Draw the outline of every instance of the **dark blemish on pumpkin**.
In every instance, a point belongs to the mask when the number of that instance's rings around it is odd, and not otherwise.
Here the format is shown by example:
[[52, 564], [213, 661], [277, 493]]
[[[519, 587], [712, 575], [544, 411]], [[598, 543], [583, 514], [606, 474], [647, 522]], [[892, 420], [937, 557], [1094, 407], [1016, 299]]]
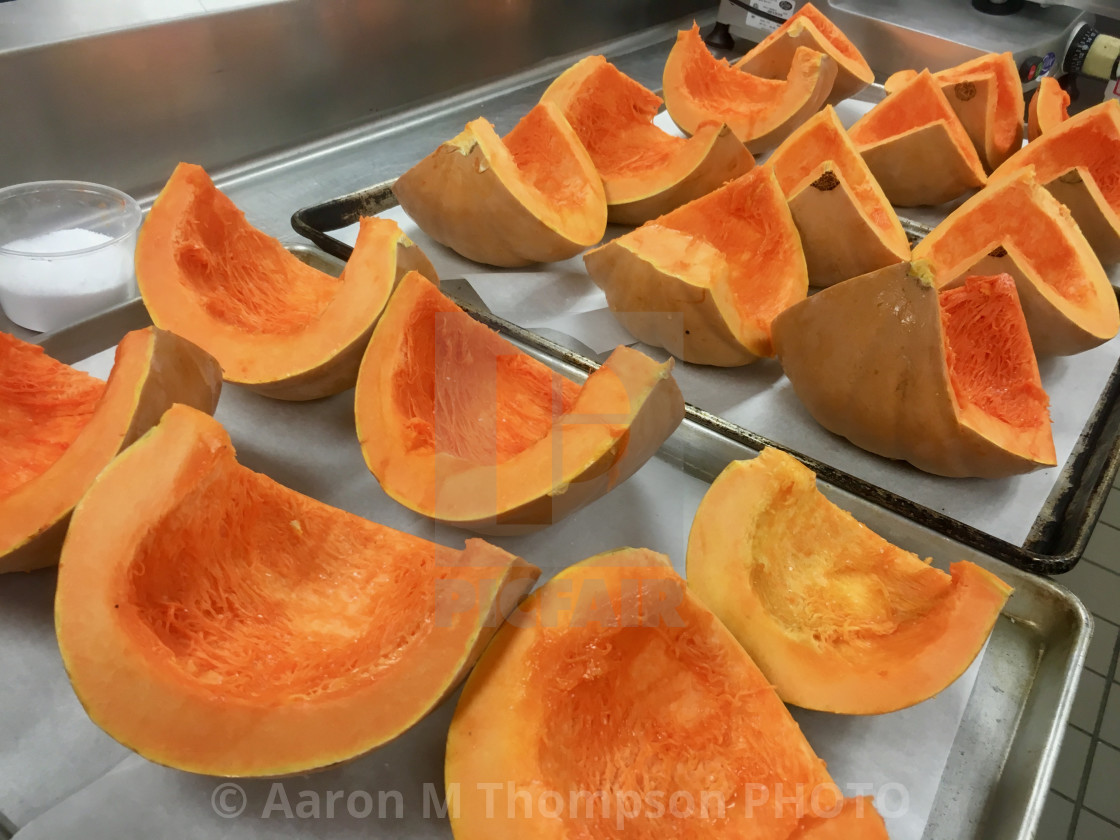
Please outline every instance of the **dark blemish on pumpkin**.
[[976, 87], [974, 83], [969, 81], [958, 82], [954, 87], [954, 93], [957, 98], [962, 101], [968, 101], [974, 98], [976, 94]]
[[1068, 184], [1075, 184], [1083, 182], [1080, 172], [1075, 168], [1070, 170], [1059, 177], [1058, 180], [1063, 183]]
[[988, 256], [995, 258], [1000, 258], [1004, 257], [1008, 254], [1006, 250], [1003, 246], [999, 246], [990, 252], [989, 252]]
[[119, 604], [114, 604], [114, 608], [116, 609], [119, 608]]
[[837, 187], [840, 183], [838, 177], [831, 171], [826, 171], [812, 183], [811, 186], [822, 191], [828, 191]]
[[686, 329], [685, 332], [686, 335], [690, 335], [690, 330]]

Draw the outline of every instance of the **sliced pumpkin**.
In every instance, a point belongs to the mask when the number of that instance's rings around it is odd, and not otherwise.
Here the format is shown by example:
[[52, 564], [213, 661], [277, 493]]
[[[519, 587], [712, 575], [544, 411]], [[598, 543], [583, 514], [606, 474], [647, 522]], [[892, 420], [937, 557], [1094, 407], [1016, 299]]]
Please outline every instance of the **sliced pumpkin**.
[[1069, 118], [1068, 108], [1071, 101], [1070, 95], [1061, 86], [1055, 77], [1045, 76], [1040, 80], [1035, 92], [1031, 98], [1028, 109], [1028, 126], [1027, 133], [1028, 141], [1034, 141], [1040, 136], [1056, 127]]
[[939, 205], [987, 182], [984, 168], [964, 127], [931, 74], [923, 70], [874, 107], [849, 129], [849, 134], [891, 203], [897, 206]]
[[442, 145], [395, 180], [392, 191], [404, 209], [426, 234], [470, 260], [497, 266], [511, 267], [566, 259], [599, 242], [606, 230], [607, 206], [603, 184], [591, 158], [555, 103], [543, 102], [531, 109], [503, 139], [485, 118], [470, 121], [462, 132]]
[[952, 564], [951, 576], [877, 535], [820, 493], [814, 473], [788, 454], [767, 447], [755, 459], [732, 462], [713, 483], [698, 508], [689, 537], [687, 564], [688, 587], [731, 631], [784, 701], [808, 709], [851, 714], [882, 714], [911, 706], [938, 694], [966, 670], [982, 648], [1012, 590], [999, 577], [968, 561]]
[[449, 729], [445, 765], [446, 783], [460, 794], [450, 820], [456, 840], [518, 840], [561, 837], [736, 838], [779, 840], [828, 836], [807, 832], [828, 815], [843, 820], [847, 838], [887, 838], [881, 820], [865, 799], [850, 809], [770, 684], [720, 621], [692, 594], [664, 556], [644, 549], [622, 548], [570, 566], [530, 596], [499, 631], [467, 681]]
[[683, 419], [684, 401], [671, 373], [672, 361], [659, 365], [638, 351], [620, 346], [581, 386], [555, 373], [467, 315], [417, 273], [403, 279], [369, 345], [356, 390], [356, 427], [365, 461], [387, 494], [410, 509], [439, 521], [485, 533], [526, 533], [554, 523], [622, 483], [652, 456]]
[[790, 135], [768, 159], [784, 192], [801, 239], [810, 285], [827, 286], [910, 258], [909, 241], [893, 208], [841, 124], [833, 107], [827, 106]]
[[777, 316], [772, 327], [776, 352], [796, 395], [819, 424], [863, 449], [889, 458], [905, 460], [922, 470], [946, 477], [1002, 477], [1056, 464], [1048, 407], [1014, 281], [1008, 276], [970, 277], [963, 286], [939, 293], [926, 263], [898, 264], [825, 289]]
[[928, 260], [940, 285], [952, 286], [971, 274], [1007, 273], [1015, 278], [1035, 350], [1041, 355], [1067, 355], [1083, 351], [1111, 339], [1120, 328], [1120, 311], [1107, 275], [1068, 210], [1036, 182], [1032, 166], [1015, 170], [962, 204], [914, 248], [914, 258]]
[[808, 283], [805, 260], [794, 222], [778, 181], [770, 167], [761, 167], [584, 255], [587, 271], [596, 284], [604, 290], [610, 310], [623, 326], [642, 342], [665, 348], [684, 361], [723, 366], [742, 365], [773, 354], [769, 324], [780, 311], [806, 296]]
[[811, 3], [806, 3], [776, 30], [768, 35], [732, 66], [744, 72], [771, 79], [784, 78], [789, 70], [798, 47], [804, 46], [828, 55], [836, 62], [838, 70], [826, 102], [833, 105], [861, 91], [874, 81], [874, 73], [856, 46], [823, 14]]
[[0, 572], [25, 571], [56, 564], [72, 510], [99, 473], [122, 451], [154, 424], [172, 403], [183, 403], [209, 413], [215, 410], [221, 387], [221, 373], [214, 359], [186, 340], [154, 327], [127, 333], [119, 343], [107, 383], [52, 359], [40, 348], [0, 331]]
[[295, 773], [342, 762], [386, 742], [416, 723], [459, 683], [502, 619], [537, 577], [538, 569], [480, 540], [469, 540], [464, 551], [449, 549], [363, 519], [300, 494], [238, 464], [229, 437], [218, 422], [192, 409], [176, 404], [153, 429], [101, 474], [75, 511], [59, 570], [55, 609], [59, 648], [75, 691], [92, 720], [120, 742], [157, 763], [208, 775], [253, 776]]
[[275, 239], [253, 227], [231, 200], [217, 189], [203, 168], [180, 162], [157, 199], [140, 231], [136, 251], [136, 272], [140, 293], [154, 323], [197, 344], [217, 359], [225, 379], [267, 396], [290, 400], [310, 400], [340, 392], [353, 386], [364, 347], [393, 287], [405, 271], [415, 269], [436, 281], [438, 276], [425, 256], [390, 219], [363, 219], [354, 251], [342, 275], [337, 278], [306, 265]]
[[713, 123], [700, 126], [691, 138], [685, 139], [664, 132], [652, 122], [660, 109], [661, 99], [599, 55], [584, 58], [561, 74], [547, 89], [541, 100], [556, 102], [582, 142], [602, 178], [607, 201], [609, 222], [636, 225], [669, 211], [712, 190], [754, 167], [754, 158], [727, 126]]
[[799, 125], [824, 105], [836, 79], [837, 63], [828, 55], [806, 47], [799, 47], [795, 50], [785, 79], [767, 79], [744, 72], [713, 56], [703, 42], [696, 23], [691, 29], [679, 31], [663, 71], [663, 94], [668, 113], [677, 126], [688, 135], [696, 134], [704, 123], [726, 124], [753, 154], [757, 154], [774, 148]]

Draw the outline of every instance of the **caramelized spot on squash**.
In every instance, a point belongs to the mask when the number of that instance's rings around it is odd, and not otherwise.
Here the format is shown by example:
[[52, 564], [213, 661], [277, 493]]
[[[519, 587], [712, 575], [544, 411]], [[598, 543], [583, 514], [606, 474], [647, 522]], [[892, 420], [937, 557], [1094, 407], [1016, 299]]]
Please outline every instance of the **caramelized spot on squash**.
[[540, 193], [541, 204], [578, 209], [583, 208], [587, 201], [586, 173], [580, 167], [569, 146], [553, 125], [546, 110], [538, 106], [529, 111], [503, 139], [504, 144], [527, 184]]
[[91, 418], [104, 392], [105, 383], [85, 373], [72, 368], [47, 356], [41, 347], [24, 342], [4, 332], [0, 332], [0, 442], [0, 499], [7, 497], [24, 484], [42, 474], [63, 455]]

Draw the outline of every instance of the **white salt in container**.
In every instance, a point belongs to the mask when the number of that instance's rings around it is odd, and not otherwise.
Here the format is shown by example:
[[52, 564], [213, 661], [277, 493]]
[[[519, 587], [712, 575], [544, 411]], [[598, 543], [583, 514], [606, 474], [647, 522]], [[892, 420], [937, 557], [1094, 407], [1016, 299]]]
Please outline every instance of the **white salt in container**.
[[111, 187], [76, 181], [48, 181], [23, 184], [0, 189], [0, 307], [13, 322], [30, 330], [47, 331], [65, 326], [137, 296], [133, 258], [142, 212], [132, 197]]

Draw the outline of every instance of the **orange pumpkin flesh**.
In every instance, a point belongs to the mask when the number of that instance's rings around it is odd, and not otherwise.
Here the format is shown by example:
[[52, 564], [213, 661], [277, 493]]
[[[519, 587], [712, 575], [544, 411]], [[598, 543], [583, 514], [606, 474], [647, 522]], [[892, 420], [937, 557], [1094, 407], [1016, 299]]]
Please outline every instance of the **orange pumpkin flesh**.
[[140, 292], [154, 323], [199, 345], [219, 361], [225, 379], [271, 397], [293, 400], [315, 399], [352, 388], [363, 349], [394, 285], [406, 270], [417, 269], [434, 280], [438, 278], [429, 261], [390, 220], [363, 219], [354, 253], [341, 277], [333, 277], [304, 264], [277, 240], [252, 227], [231, 200], [218, 190], [199, 166], [180, 163], [161, 192], [139, 234], [136, 253], [136, 272]]
[[961, 205], [914, 248], [914, 259], [928, 260], [940, 285], [953, 285], [968, 275], [1006, 272], [1015, 278], [1035, 350], [1041, 355], [1078, 353], [1115, 337], [1120, 326], [1120, 310], [1107, 276], [1068, 210], [1035, 181], [1032, 168], [1016, 169]]
[[443, 144], [397, 179], [392, 190], [403, 208], [426, 234], [470, 260], [497, 266], [512, 267], [566, 259], [599, 242], [606, 230], [607, 208], [603, 184], [589, 155], [555, 103], [543, 102], [531, 109], [505, 138], [499, 138], [490, 122], [480, 118], [468, 123], [463, 132]]
[[891, 203], [898, 206], [936, 205], [955, 198], [968, 190], [986, 184], [984, 168], [968, 135], [937, 83], [927, 71], [923, 71], [875, 106], [849, 129], [849, 134]]
[[510, 609], [539, 571], [501, 550], [475, 539], [458, 552], [368, 521], [299, 494], [237, 464], [228, 436], [216, 420], [177, 404], [158, 425], [104, 471], [76, 509], [60, 565], [55, 610], [59, 646], [74, 689], [92, 719], [116, 739], [155, 762], [198, 773], [233, 776], [280, 775], [326, 766], [354, 757], [398, 735], [430, 711], [464, 675], [501, 619], [497, 608]]
[[687, 576], [690, 589], [734, 634], [784, 701], [804, 708], [848, 714], [881, 714], [914, 705], [942, 691], [968, 668], [982, 647], [1012, 589], [994, 575], [969, 562], [954, 563], [951, 576], [883, 539], [830, 501], [817, 489], [814, 472], [780, 450], [764, 449], [755, 459], [730, 463], [708, 490], [695, 516], [688, 544]]
[[[508, 840], [543, 837], [728, 838], [780, 839], [825, 836], [798, 832], [802, 823], [814, 824], [813, 811], [840, 812], [851, 838], [887, 838], [881, 822], [867, 802], [863, 819], [853, 820], [825, 769], [762, 674], [722, 624], [689, 591], [661, 554], [627, 547], [570, 566], [530, 596], [499, 631], [467, 681], [449, 730], [445, 763], [446, 784], [459, 790], [458, 809], [450, 815], [456, 840]], [[758, 806], [760, 787], [769, 795], [765, 806]]]
[[743, 72], [711, 54], [701, 38], [698, 27], [695, 23], [691, 30], [679, 31], [663, 71], [663, 93], [667, 110], [674, 122], [687, 134], [695, 134], [707, 121], [727, 125], [754, 155], [774, 148], [799, 125], [824, 105], [836, 76], [837, 63], [829, 56], [807, 47], [798, 47], [794, 54], [786, 77], [780, 80], [766, 79]]
[[807, 410], [821, 425], [866, 450], [889, 458], [905, 460], [925, 471], [944, 476], [1002, 477], [1056, 464], [1046, 398], [1013, 281], [1009, 276], [971, 277], [963, 287], [939, 294], [926, 265], [902, 263], [825, 289], [778, 316], [773, 325], [774, 346], [788, 379]]
[[628, 331], [645, 343], [663, 347], [684, 361], [724, 366], [742, 365], [772, 354], [769, 323], [780, 311], [805, 296], [808, 287], [805, 260], [793, 219], [772, 169], [763, 166], [686, 205], [583, 255], [587, 271], [606, 296], [611, 312]]
[[222, 383], [217, 363], [202, 350], [173, 334], [153, 328], [129, 332], [119, 343], [109, 380], [105, 383], [47, 357], [40, 348], [0, 332], [0, 521], [0, 572], [24, 571], [56, 564], [72, 509], [102, 469], [121, 451], [147, 430], [173, 402], [185, 403], [207, 412], [214, 411]]
[[812, 3], [807, 3], [776, 30], [768, 35], [732, 66], [744, 72], [771, 79], [784, 78], [790, 67], [797, 47], [805, 46], [829, 55], [837, 64], [837, 73], [827, 100], [828, 104], [835, 104], [858, 93], [874, 81], [874, 73], [855, 45], [826, 17]]
[[610, 222], [637, 225], [703, 195], [754, 166], [753, 156], [726, 126], [706, 123], [688, 140], [664, 132], [651, 122], [660, 109], [661, 98], [617, 69], [602, 56], [587, 56], [564, 72], [547, 89], [541, 100], [556, 102], [589, 153], [603, 181]]
[[556, 522], [624, 481], [652, 455], [684, 418], [683, 398], [671, 374], [672, 362], [660, 365], [635, 350], [620, 346], [581, 387], [548, 369], [464, 313], [417, 273], [403, 279], [370, 343], [358, 381], [355, 403], [358, 435], [366, 463], [388, 495], [409, 508], [439, 521], [486, 533], [525, 533]]
[[832, 107], [828, 106], [795, 131], [768, 159], [786, 196], [804, 250], [810, 285], [827, 286], [909, 258], [910, 248], [906, 234], [892, 207], [844, 129]]
[[1027, 136], [1029, 141], [1034, 141], [1040, 136], [1056, 127], [1069, 118], [1068, 108], [1071, 101], [1069, 93], [1065, 91], [1054, 77], [1045, 76], [1041, 79], [1037, 88], [1029, 103]]

